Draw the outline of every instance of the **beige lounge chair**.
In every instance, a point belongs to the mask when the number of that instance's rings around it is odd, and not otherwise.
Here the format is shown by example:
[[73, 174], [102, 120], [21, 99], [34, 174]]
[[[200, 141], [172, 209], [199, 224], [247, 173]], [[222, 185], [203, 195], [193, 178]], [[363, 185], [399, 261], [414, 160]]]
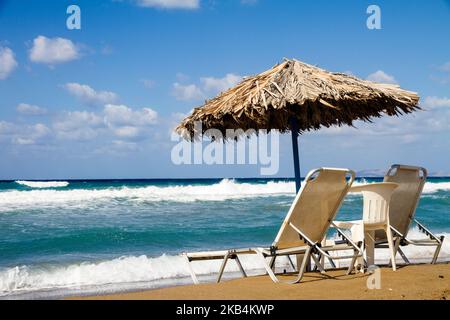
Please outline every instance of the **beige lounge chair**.
[[[427, 170], [421, 167], [402, 165], [393, 165], [389, 170], [384, 178], [384, 182], [390, 182], [397, 183], [398, 187], [394, 192], [391, 199], [390, 210], [390, 222], [394, 235], [397, 239], [395, 247], [405, 262], [409, 264], [409, 261], [400, 247], [409, 245], [424, 246], [436, 246], [436, 248], [431, 263], [436, 263], [444, 239], [444, 235], [439, 237], [435, 235], [414, 217], [416, 209], [420, 199], [421, 194], [427, 178]], [[427, 238], [421, 239], [411, 239], [407, 238], [409, 229], [412, 222], [416, 223], [419, 230], [427, 236]], [[386, 233], [382, 232], [376, 232], [375, 237], [375, 248], [381, 248], [386, 247]]]
[[[398, 185], [392, 194], [389, 207], [389, 221], [394, 240], [394, 256], [398, 252], [406, 263], [410, 263], [408, 259], [400, 247], [409, 245], [424, 246], [436, 246], [436, 248], [431, 263], [436, 263], [444, 239], [444, 235], [439, 237], [435, 235], [414, 217], [417, 206], [427, 177], [427, 173], [426, 169], [420, 167], [396, 164], [391, 166], [384, 178], [384, 182], [395, 183]], [[367, 253], [368, 259], [373, 256], [372, 248], [389, 248], [388, 234], [382, 230], [377, 230], [374, 235], [374, 239], [369, 239], [375, 243], [367, 248]], [[360, 241], [363, 236], [361, 221], [335, 221], [334, 223], [339, 227], [345, 229], [352, 229], [352, 237], [353, 241]], [[420, 239], [411, 239], [407, 238], [408, 233], [410, 226], [414, 221], [417, 225], [419, 230], [425, 234], [428, 238]], [[365, 185], [360, 187], [353, 187], [350, 192], [359, 188], [364, 189]]]
[[[188, 264], [194, 284], [199, 282], [190, 262], [205, 260], [223, 260], [216, 281], [220, 282], [228, 260], [235, 260], [243, 276], [246, 277], [246, 273], [239, 259], [240, 255], [249, 254], [257, 255], [266, 271], [274, 282], [280, 282], [275, 273], [275, 259], [280, 256], [287, 256], [295, 271], [294, 265], [290, 259], [289, 255], [303, 255], [302, 261], [297, 270], [298, 274], [295, 280], [288, 283], [297, 283], [301, 281], [310, 257], [321, 272], [326, 272], [320, 260], [325, 257], [329, 259], [352, 259], [347, 272], [351, 272], [357, 258], [362, 256], [360, 244], [356, 244], [336, 227], [337, 232], [344, 239], [340, 243], [329, 246], [322, 246], [321, 242], [325, 238], [330, 227], [334, 227], [333, 220], [355, 178], [355, 173], [347, 169], [321, 168], [312, 171], [306, 176], [305, 181], [300, 191], [297, 195], [272, 245], [268, 248], [253, 248], [226, 250], [210, 252], [186, 253], [184, 255]], [[339, 250], [353, 250], [353, 254], [338, 256], [331, 256], [330, 252]]]

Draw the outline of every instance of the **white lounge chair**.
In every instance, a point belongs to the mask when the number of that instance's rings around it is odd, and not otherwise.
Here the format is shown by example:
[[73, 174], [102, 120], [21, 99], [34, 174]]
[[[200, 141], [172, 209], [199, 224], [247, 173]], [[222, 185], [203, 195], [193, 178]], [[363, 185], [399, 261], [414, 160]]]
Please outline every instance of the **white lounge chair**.
[[[384, 182], [390, 182], [395, 183], [399, 186], [392, 193], [389, 209], [389, 216], [391, 229], [394, 239], [394, 255], [398, 252], [406, 263], [410, 263], [408, 259], [400, 247], [409, 245], [424, 246], [436, 246], [436, 248], [431, 263], [436, 263], [442, 244], [444, 240], [444, 236], [437, 236], [428, 229], [416, 219], [414, 217], [415, 213], [427, 176], [427, 172], [425, 168], [397, 164], [391, 166], [384, 178]], [[336, 225], [344, 229], [352, 229], [352, 237], [353, 241], [360, 241], [362, 237], [362, 221], [335, 221]], [[387, 235], [385, 231], [380, 230], [375, 232], [374, 239], [374, 248], [387, 248], [389, 243]], [[428, 238], [422, 239], [411, 239], [407, 238], [408, 233], [410, 226], [414, 221], [417, 225], [419, 230], [425, 234]]]
[[[434, 234], [415, 218], [414, 219], [416, 209], [427, 178], [427, 170], [421, 167], [402, 165], [393, 165], [389, 170], [384, 178], [384, 182], [393, 182], [399, 185], [392, 195], [390, 210], [391, 227], [394, 235], [397, 239], [395, 247], [405, 262], [409, 265], [409, 261], [400, 247], [409, 245], [424, 246], [437, 246], [432, 259], [431, 264], [436, 263], [442, 244], [444, 240], [444, 236], [438, 236]], [[410, 226], [414, 221], [417, 225], [419, 230], [427, 236], [427, 238], [421, 239], [411, 239], [407, 238], [408, 233]], [[381, 248], [386, 246], [386, 234], [382, 232], [377, 232], [375, 236], [376, 238], [375, 248]]]
[[[321, 168], [312, 171], [306, 176], [305, 181], [300, 191], [297, 195], [272, 245], [268, 248], [253, 248], [226, 250], [210, 252], [186, 253], [184, 255], [189, 266], [193, 281], [197, 284], [198, 280], [190, 262], [205, 260], [223, 260], [216, 281], [220, 282], [228, 260], [235, 260], [243, 276], [246, 277], [246, 273], [239, 259], [240, 255], [251, 254], [259, 256], [263, 267], [274, 282], [280, 282], [275, 273], [275, 259], [280, 256], [287, 256], [293, 268], [294, 264], [290, 261], [289, 255], [304, 255], [301, 264], [298, 268], [298, 275], [295, 280], [288, 283], [297, 283], [301, 281], [307, 265], [311, 258], [321, 272], [326, 272], [320, 260], [325, 257], [329, 259], [352, 259], [347, 272], [351, 272], [357, 258], [362, 256], [360, 244], [356, 244], [336, 227], [337, 232], [344, 239], [340, 243], [329, 246], [322, 246], [321, 242], [325, 238], [330, 227], [334, 227], [333, 220], [355, 178], [355, 173], [347, 169]], [[330, 252], [339, 250], [352, 250], [353, 254], [338, 256], [331, 256]], [[268, 262], [266, 258], [271, 258]]]

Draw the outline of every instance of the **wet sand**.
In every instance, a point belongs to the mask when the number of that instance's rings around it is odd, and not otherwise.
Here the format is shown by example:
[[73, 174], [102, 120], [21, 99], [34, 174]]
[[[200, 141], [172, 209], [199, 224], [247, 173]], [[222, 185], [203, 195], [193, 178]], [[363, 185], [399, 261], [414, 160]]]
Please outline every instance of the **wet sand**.
[[[318, 299], [436, 299], [450, 299], [450, 263], [445, 263], [434, 265], [416, 265], [402, 266], [395, 272], [386, 267], [381, 268], [381, 289], [371, 289], [367, 287], [368, 274], [357, 274], [345, 275], [345, 270], [330, 271], [325, 275], [318, 273], [307, 273], [300, 284], [273, 283], [268, 276], [258, 276], [225, 281], [219, 284], [211, 283], [196, 285], [190, 285], [159, 289], [145, 291], [113, 294], [109, 295], [84, 297], [72, 297], [71, 299], [144, 300], [183, 300], [187, 299], [200, 300], [237, 300], [241, 299], [246, 300], [254, 299], [259, 300]], [[292, 276], [282, 276], [282, 280], [289, 280]]]

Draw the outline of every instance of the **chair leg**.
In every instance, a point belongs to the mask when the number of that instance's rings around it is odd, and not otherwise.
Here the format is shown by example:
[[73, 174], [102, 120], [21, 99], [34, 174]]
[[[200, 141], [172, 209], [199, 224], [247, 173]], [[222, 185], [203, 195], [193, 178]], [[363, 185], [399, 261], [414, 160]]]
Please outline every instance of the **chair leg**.
[[396, 271], [395, 253], [395, 249], [393, 239], [391, 230], [389, 225], [388, 225], [385, 230], [387, 237], [389, 248], [391, 258], [392, 266], [393, 271]]
[[228, 260], [230, 255], [228, 254], [227, 253], [222, 261], [222, 262], [219, 272], [218, 277], [216, 282], [218, 283], [220, 282]]
[[315, 264], [315, 265], [314, 269], [318, 269], [321, 273], [325, 273], [326, 272], [322, 264], [320, 257], [319, 258], [317, 257], [313, 254], [311, 254], [311, 258], [312, 258]]
[[[262, 261], [264, 267], [267, 273], [272, 280], [272, 281], [276, 283], [280, 282], [276, 276], [270, 265], [270, 264], [267, 263], [266, 258], [260, 249], [255, 249], [255, 252], [257, 255]], [[271, 260], [272, 262], [272, 259]]]
[[272, 256], [274, 257], [271, 257], [269, 264], [272, 270], [275, 272], [275, 268], [276, 256]]
[[299, 272], [297, 278], [293, 281], [288, 282], [291, 284], [295, 284], [300, 282], [303, 277], [304, 273], [305, 272], [310, 260], [311, 252], [311, 247], [310, 249], [309, 246], [304, 255], [304, 258], [299, 269]]
[[410, 262], [408, 258], [406, 256], [401, 248], [399, 247], [397, 250], [397, 251], [405, 262], [406, 264], [410, 264]]
[[[300, 266], [298, 275], [294, 281], [286, 281], [286, 283], [293, 284], [299, 283], [303, 277], [305, 271], [311, 254], [311, 248], [308, 248], [303, 255], [304, 257]], [[254, 249], [257, 256], [261, 258], [264, 267], [267, 273], [272, 280], [272, 281], [276, 283], [280, 283], [281, 282], [276, 276], [269, 264], [267, 263], [266, 258], [263, 253], [261, 249], [257, 248], [259, 249]]]
[[444, 237], [441, 237], [441, 242], [438, 244], [433, 257], [431, 264], [435, 264], [437, 262], [438, 256], [439, 254], [443, 243]]
[[354, 256], [353, 256], [349, 266], [347, 270], [347, 271], [346, 275], [350, 275], [353, 269], [355, 269], [355, 264], [358, 257], [358, 251], [356, 250], [354, 250]]
[[236, 255], [234, 258], [235, 261], [241, 273], [244, 278], [248, 276], [247, 275], [238, 256]]
[[291, 266], [295, 273], [296, 269], [296, 268], [292, 260], [288, 254], [287, 258]]
[[183, 254], [184, 257], [186, 262], [192, 279], [194, 284], [196, 285], [199, 284], [198, 278], [197, 277], [195, 273], [191, 264], [191, 262], [186, 254]]

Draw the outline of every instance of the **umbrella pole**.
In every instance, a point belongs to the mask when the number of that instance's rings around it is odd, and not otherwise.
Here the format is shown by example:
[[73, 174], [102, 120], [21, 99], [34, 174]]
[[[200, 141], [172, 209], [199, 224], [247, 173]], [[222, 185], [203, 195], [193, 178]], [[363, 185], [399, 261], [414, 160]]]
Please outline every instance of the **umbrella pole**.
[[297, 120], [295, 117], [291, 117], [290, 122], [291, 129], [292, 147], [293, 151], [294, 167], [295, 174], [296, 192], [297, 193], [299, 192], [301, 185], [301, 177], [300, 164], [299, 157], [298, 138], [299, 134], [298, 133], [298, 125]]
[[[301, 176], [299, 156], [298, 139], [299, 134], [298, 133], [298, 123], [296, 117], [291, 117], [290, 120], [291, 132], [292, 144], [294, 164], [295, 177], [296, 189], [296, 193], [298, 193], [301, 187]], [[296, 255], [297, 262], [297, 266], [302, 266], [303, 261], [306, 257], [302, 254]], [[306, 271], [311, 271], [311, 262], [307, 261]]]

